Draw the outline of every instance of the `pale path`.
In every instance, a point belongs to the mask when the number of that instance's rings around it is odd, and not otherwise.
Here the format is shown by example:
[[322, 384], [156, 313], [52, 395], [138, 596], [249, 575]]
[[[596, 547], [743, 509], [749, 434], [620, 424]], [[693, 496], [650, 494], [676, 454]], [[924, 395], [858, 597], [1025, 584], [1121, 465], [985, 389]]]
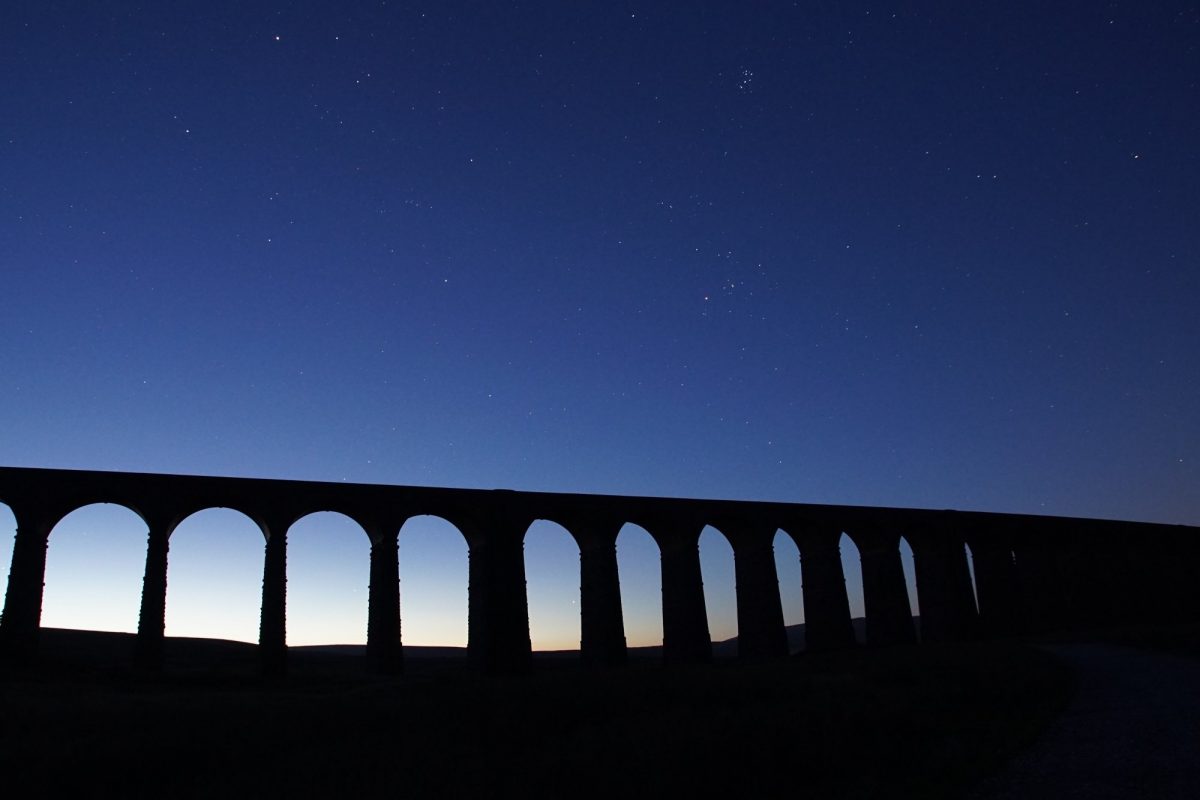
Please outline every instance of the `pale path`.
[[1102, 644], [1070, 644], [1045, 647], [1077, 669], [1078, 691], [1065, 711], [1030, 748], [996, 776], [984, 782], [969, 796], [975, 800], [999, 800], [1003, 798], [1200, 798], [1200, 660]]

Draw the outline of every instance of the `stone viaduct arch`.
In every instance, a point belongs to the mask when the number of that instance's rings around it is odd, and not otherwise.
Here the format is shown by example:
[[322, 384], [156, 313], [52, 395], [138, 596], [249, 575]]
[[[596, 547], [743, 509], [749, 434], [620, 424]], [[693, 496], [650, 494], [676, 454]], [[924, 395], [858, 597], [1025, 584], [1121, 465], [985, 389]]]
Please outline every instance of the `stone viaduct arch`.
[[[412, 516], [433, 515], [451, 522], [467, 540], [469, 556], [468, 655], [480, 667], [493, 671], [522, 670], [531, 658], [523, 547], [525, 533], [535, 520], [553, 521], [571, 533], [580, 551], [581, 650], [585, 662], [619, 664], [626, 655], [616, 551], [616, 536], [627, 522], [645, 528], [657, 543], [661, 557], [664, 661], [706, 661], [712, 656], [697, 543], [706, 524], [719, 530], [734, 547], [739, 654], [747, 659], [786, 655], [787, 647], [773, 549], [778, 529], [794, 539], [800, 554], [808, 646], [814, 650], [850, 646], [855, 643], [837, 542], [844, 531], [861, 554], [868, 646], [913, 642], [916, 638], [898, 547], [902, 535], [913, 550], [924, 641], [944, 641], [1043, 629], [1145, 621], [1194, 620], [1200, 615], [1200, 595], [1192, 578], [1200, 548], [1200, 528], [1156, 524], [955, 511], [547, 493], [0, 467], [0, 501], [9, 507], [18, 525], [0, 629], [0, 645], [9, 656], [29, 656], [37, 646], [48, 535], [55, 524], [73, 510], [94, 503], [115, 503], [133, 510], [149, 527], [136, 650], [137, 662], [148, 669], [161, 665], [169, 537], [182, 519], [212, 506], [236, 509], [254, 521], [265, 537], [259, 650], [264, 671], [279, 674], [286, 668], [286, 567], [288, 530], [298, 519], [322, 510], [340, 513], [359, 525], [370, 541], [367, 654], [374, 669], [393, 673], [402, 667], [397, 543], [401, 526]], [[976, 589], [973, 593], [964, 544], [972, 548]]]
[[57, 521], [50, 532], [41, 620], [44, 627], [85, 627], [100, 630], [132, 632], [136, 629], [143, 561], [138, 547], [145, 542], [146, 526], [136, 513], [124, 506], [113, 504], [94, 504], [76, 509]]
[[[348, 644], [365, 641], [367, 606], [361, 592], [369, 585], [369, 540], [355, 521], [336, 512], [317, 512], [298, 519], [288, 530], [288, 560], [287, 637], [289, 644]], [[302, 642], [296, 638], [297, 628], [289, 622], [293, 619], [304, 619], [311, 625], [316, 622], [320, 631], [319, 638]], [[337, 573], [339, 564], [354, 570], [355, 581], [343, 581], [340, 576], [331, 580], [331, 576]], [[337, 546], [327, 549], [320, 546], [331, 539], [337, 542]], [[356, 632], [347, 634], [342, 632], [344, 626]], [[303, 591], [299, 593], [292, 591], [299, 585]], [[299, 603], [294, 598], [298, 593], [302, 598]]]

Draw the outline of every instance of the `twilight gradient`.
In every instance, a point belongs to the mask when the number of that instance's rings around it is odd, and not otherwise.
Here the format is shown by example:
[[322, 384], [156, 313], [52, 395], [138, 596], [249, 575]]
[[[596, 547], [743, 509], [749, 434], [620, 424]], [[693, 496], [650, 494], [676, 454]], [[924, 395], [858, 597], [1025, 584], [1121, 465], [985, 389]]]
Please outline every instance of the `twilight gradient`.
[[[1012, 511], [1200, 524], [1200, 168], [1196, 76], [1200, 74], [1200, 13], [1189, 3], [794, 3], [470, 2], [92, 2], [71, 4], [7, 3], [0, 7], [0, 464], [404, 484]], [[171, 541], [167, 632], [256, 638], [262, 537], [237, 513], [212, 509], [186, 521]], [[144, 554], [144, 528], [131, 512], [99, 506], [77, 512], [50, 535], [44, 624], [133, 629]], [[289, 538], [290, 641], [360, 641], [365, 620], [366, 540], [347, 520], [324, 514], [301, 522]], [[463, 643], [466, 623], [466, 544], [447, 523], [418, 518], [401, 533], [402, 613], [409, 643]], [[578, 554], [564, 530], [539, 523], [526, 538], [534, 646], [577, 644]], [[645, 532], [629, 528], [618, 541], [630, 643], [661, 638], [657, 555]], [[712, 530], [700, 544], [714, 639], [734, 635], [732, 555]], [[796, 549], [780, 536], [776, 548], [788, 622], [802, 620]], [[843, 544], [851, 600], [861, 611], [854, 552]]]

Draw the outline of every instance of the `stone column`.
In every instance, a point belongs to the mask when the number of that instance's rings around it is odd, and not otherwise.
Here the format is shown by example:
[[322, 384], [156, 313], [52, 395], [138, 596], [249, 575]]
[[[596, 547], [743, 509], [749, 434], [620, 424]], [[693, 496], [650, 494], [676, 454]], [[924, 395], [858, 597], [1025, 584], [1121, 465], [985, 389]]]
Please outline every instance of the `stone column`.
[[[1200, 561], [1200, 542], [1182, 528], [1165, 530], [1156, 527], [1150, 535], [1143, 526], [1132, 526], [1122, 531], [1124, 546], [1130, 549], [1137, 548], [1144, 567], [1127, 594], [1133, 607], [1132, 612], [1136, 624], [1150, 624], [1160, 620], [1171, 623], [1186, 623], [1200, 617], [1200, 583], [1194, 580], [1193, 573]], [[1137, 547], [1136, 542], [1149, 540], [1154, 543], [1150, 546]]]
[[868, 645], [890, 645], [916, 642], [916, 635], [899, 550], [899, 535], [873, 526], [852, 532], [861, 556]]
[[586, 664], [607, 666], [625, 663], [627, 654], [616, 549], [616, 539], [621, 527], [620, 522], [582, 521], [571, 522], [570, 529], [580, 548], [581, 581], [580, 588], [581, 620], [581, 656]]
[[166, 518], [152, 518], [148, 520], [148, 540], [138, 627], [135, 648], [135, 662], [138, 668], [149, 671], [157, 671], [162, 668], [165, 625], [165, 608], [167, 584], [169, 537], [173, 526]]
[[1074, 592], [1078, 579], [1075, 573], [1079, 566], [1071, 559], [1069, 550], [1051, 528], [1041, 528], [1036, 530], [1027, 529], [1014, 536], [1012, 551], [1019, 589], [1019, 596], [1032, 630], [1043, 631], [1070, 629], [1073, 617]]
[[735, 562], [738, 631], [738, 654], [740, 658], [757, 659], [785, 656], [789, 653], [773, 549], [775, 527], [764, 525], [738, 525], [734, 523], [723, 528], [733, 546]]
[[7, 657], [18, 663], [23, 663], [32, 659], [36, 653], [39, 635], [48, 536], [57, 518], [51, 513], [11, 505], [17, 526], [3, 614], [0, 618], [0, 646]]
[[[971, 548], [974, 570], [981, 632], [988, 636], [1007, 636], [1019, 632], [1022, 606], [1021, 594], [1011, 544], [999, 531], [977, 530], [969, 536], [968, 543]], [[1028, 553], [1031, 565], [1035, 559]]]
[[789, 531], [800, 552], [803, 598], [805, 614], [805, 650], [810, 652], [851, 647], [857, 643], [850, 615], [846, 585], [840, 554], [840, 531], [835, 529], [794, 529]]
[[1060, 524], [1066, 551], [1074, 572], [1072, 599], [1072, 626], [1078, 628], [1112, 625], [1118, 616], [1116, 602], [1125, 569], [1132, 561], [1128, 553], [1123, 554], [1112, 551], [1102, 522], [1093, 523], [1085, 520], [1070, 520]]
[[972, 637], [976, 631], [977, 613], [963, 541], [958, 535], [947, 528], [933, 524], [920, 532], [912, 534], [909, 539], [913, 549], [917, 591], [920, 609], [920, 627], [922, 642], [961, 641]]
[[663, 621], [664, 642], [663, 647], [664, 661], [668, 663], [701, 662], [712, 660], [712, 647], [708, 625], [698, 547], [702, 525], [664, 523], [647, 528], [658, 543], [661, 553]]
[[1178, 613], [1186, 604], [1184, 598], [1176, 594], [1177, 576], [1172, 565], [1179, 559], [1172, 538], [1155, 532], [1117, 523], [1109, 523], [1105, 527], [1106, 549], [1115, 563], [1111, 564], [1113, 576], [1106, 588], [1111, 593], [1113, 620], [1119, 624], [1144, 625], [1167, 622], [1184, 622], [1187, 617]]
[[515, 520], [495, 520], [487, 523], [486, 529], [481, 525], [465, 526], [469, 548], [469, 589], [468, 654], [470, 661], [479, 668], [491, 673], [523, 671], [529, 667], [531, 656], [525, 572], [523, 554], [523, 540], [528, 524]]
[[262, 670], [265, 675], [280, 676], [286, 673], [287, 650], [286, 639], [286, 545], [287, 525], [278, 525], [273, 529], [264, 525], [264, 533], [266, 537], [259, 649]]
[[370, 563], [368, 623], [366, 653], [369, 669], [380, 674], [399, 674], [403, 669], [398, 562], [398, 538], [400, 525], [373, 525], [369, 532], [371, 542]]
[[1166, 602], [1180, 615], [1175, 619], [1190, 622], [1200, 618], [1200, 583], [1194, 579], [1194, 571], [1200, 563], [1200, 539], [1192, 535], [1192, 531], [1178, 530], [1170, 532], [1171, 543], [1169, 571], [1175, 577], [1173, 589]]

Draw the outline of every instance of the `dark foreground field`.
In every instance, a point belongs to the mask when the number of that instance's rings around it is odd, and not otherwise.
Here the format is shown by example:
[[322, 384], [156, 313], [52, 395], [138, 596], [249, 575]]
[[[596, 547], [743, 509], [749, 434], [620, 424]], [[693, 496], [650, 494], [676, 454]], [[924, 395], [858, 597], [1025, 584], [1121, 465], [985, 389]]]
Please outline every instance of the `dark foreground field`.
[[[408, 675], [397, 679], [364, 678], [355, 659], [319, 654], [300, 659], [290, 678], [270, 683], [251, 677], [252, 650], [234, 644], [176, 643], [172, 670], [151, 680], [114, 668], [86, 667], [90, 645], [59, 639], [38, 673], [6, 673], [0, 686], [0, 795], [16, 798], [70, 792], [93, 797], [217, 797], [414, 796], [620, 794], [668, 796], [683, 791], [834, 797], [956, 797], [1030, 741], [1067, 701], [1072, 683], [1067, 669], [1040, 651], [1016, 643], [914, 647], [797, 657], [755, 666], [722, 661], [710, 666], [667, 669], [646, 660], [615, 671], [587, 672], [570, 659], [540, 659], [532, 675], [477, 678], [456, 659], [410, 659]], [[204, 668], [186, 669], [188, 649], [226, 648]], [[96, 652], [123, 650], [127, 640], [94, 638]]]

